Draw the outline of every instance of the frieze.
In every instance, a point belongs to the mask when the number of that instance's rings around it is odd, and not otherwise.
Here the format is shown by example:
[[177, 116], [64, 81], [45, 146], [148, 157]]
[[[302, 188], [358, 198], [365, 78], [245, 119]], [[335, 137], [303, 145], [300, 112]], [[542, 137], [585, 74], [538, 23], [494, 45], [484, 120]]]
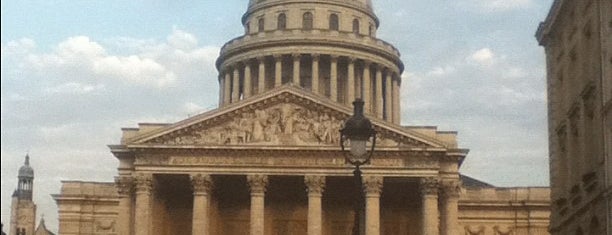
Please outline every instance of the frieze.
[[[262, 145], [269, 146], [273, 145], [296, 146], [339, 146], [340, 135], [339, 131], [348, 115], [328, 108], [314, 107], [309, 108], [293, 103], [286, 103], [291, 100], [285, 100], [285, 102], [272, 102], [264, 108], [260, 105], [246, 107], [226, 114], [222, 117], [216, 117], [155, 138], [145, 142], [151, 144], [178, 145]], [[400, 147], [404, 146], [417, 147], [427, 147], [428, 145], [418, 141], [376, 126], [377, 133], [377, 146]]]

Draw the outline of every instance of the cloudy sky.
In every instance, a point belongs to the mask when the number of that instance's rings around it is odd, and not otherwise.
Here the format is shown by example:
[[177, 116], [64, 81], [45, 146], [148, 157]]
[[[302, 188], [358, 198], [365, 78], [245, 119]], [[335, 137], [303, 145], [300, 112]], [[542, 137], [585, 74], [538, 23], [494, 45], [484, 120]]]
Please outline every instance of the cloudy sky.
[[[11, 195], [16, 186], [17, 169], [23, 164], [24, 155], [29, 152], [35, 172], [35, 196], [39, 215], [44, 214], [48, 227], [57, 232], [57, 209], [50, 195], [60, 192], [60, 180], [112, 181], [118, 163], [105, 146], [119, 142], [121, 127], [134, 127], [140, 122], [174, 122], [217, 107], [218, 91], [214, 62], [223, 43], [242, 34], [240, 18], [247, 5], [246, 0], [202, 1], [191, 0], [77, 1], [66, 0], [48, 1], [1, 1], [1, 210], [3, 223], [9, 223]], [[436, 125], [440, 130], [458, 130], [460, 146], [471, 150], [462, 167], [463, 173], [499, 186], [548, 186], [545, 74], [544, 54], [533, 36], [539, 22], [545, 18], [552, 0], [469, 0], [435, 1], [409, 0], [374, 0], [375, 10], [381, 21], [379, 37], [394, 44], [401, 52], [406, 68], [402, 90], [402, 123], [406, 125]]]

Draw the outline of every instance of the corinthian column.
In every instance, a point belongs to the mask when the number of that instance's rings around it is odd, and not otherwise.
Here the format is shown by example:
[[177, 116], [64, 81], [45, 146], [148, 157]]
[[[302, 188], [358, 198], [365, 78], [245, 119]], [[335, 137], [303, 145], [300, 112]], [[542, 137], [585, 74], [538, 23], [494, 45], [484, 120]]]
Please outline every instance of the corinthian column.
[[393, 114], [392, 109], [393, 111], [392, 104], [393, 106], [392, 97], [393, 92], [392, 89], [392, 79], [391, 72], [387, 71], [385, 78], [385, 103], [384, 101], [385, 109], [385, 118], [386, 120], [391, 122], [393, 121], [393, 117], [392, 116]]
[[231, 102], [234, 103], [239, 101], [240, 97], [240, 90], [239, 92], [240, 86], [240, 81], [238, 65], [236, 65], [233, 70], [233, 74], [232, 100]]
[[134, 224], [135, 235], [147, 235], [151, 234], [151, 193], [153, 185], [152, 182], [152, 175], [148, 174], [140, 174], [135, 177], [136, 195], [136, 200]]
[[267, 176], [263, 175], [247, 175], [247, 181], [249, 185], [251, 193], [251, 198], [250, 221], [250, 235], [264, 235], [264, 207], [265, 209], [264, 201], [265, 193], [268, 182]]
[[325, 185], [325, 176], [315, 176], [311, 175], [309, 176], [305, 176], [305, 185], [307, 186], [308, 198], [308, 223], [307, 227], [308, 235], [322, 235], [322, 207], [321, 203], [322, 193], [324, 189]]
[[330, 99], [337, 102], [338, 100], [338, 72], [337, 68], [338, 60], [338, 56], [334, 55], [331, 56], [330, 81]]
[[363, 82], [362, 86], [363, 88], [363, 92], [362, 97], [365, 103], [365, 113], [370, 114], [372, 113], [372, 105], [371, 92], [372, 94], [371, 86], [371, 82], [370, 63], [367, 61], [364, 62], [363, 78]]
[[192, 176], [191, 177], [192, 186], [193, 190], [193, 205], [192, 228], [192, 234], [197, 235], [206, 235], [211, 234], [209, 223], [210, 211], [209, 213], [210, 197], [210, 191], [213, 185], [212, 178], [208, 175], [197, 174]]
[[349, 57], [348, 69], [347, 74], [348, 74], [347, 83], [347, 98], [346, 103], [349, 104], [354, 101], [355, 97], [355, 58], [351, 57]]
[[367, 176], [363, 178], [363, 185], [365, 193], [366, 203], [366, 235], [380, 235], [380, 195], [382, 191], [383, 183], [383, 177], [377, 176]]
[[312, 54], [312, 80], [311, 91], [316, 94], [319, 94], [319, 64], [320, 56], [317, 54]]
[[282, 85], [282, 55], [274, 55], [275, 63], [275, 87], [278, 87]]
[[300, 63], [301, 55], [296, 53], [292, 55], [293, 61], [293, 84], [299, 87], [300, 85]]
[[400, 116], [401, 111], [400, 102], [401, 104], [400, 95], [400, 85], [399, 80], [401, 79], [399, 75], [398, 74], [396, 79], [394, 79], [393, 86], [393, 101], [394, 123], [399, 124], [401, 123]]
[[223, 103], [226, 105], [230, 103], [231, 101], [231, 76], [229, 72], [227, 71], [225, 71], [225, 73], [223, 83], [224, 88], [223, 97]]
[[258, 77], [258, 94], [262, 94], [265, 90], [265, 74], [266, 76], [265, 67], [265, 57], [258, 57], [259, 66]]
[[132, 234], [131, 228], [132, 220], [131, 213], [132, 201], [133, 183], [133, 178], [129, 176], [119, 176], [115, 178], [115, 182], [117, 190], [119, 196], [119, 200], [117, 220], [117, 234]]
[[252, 92], [252, 87], [251, 68], [251, 64], [248, 62], [246, 62], [244, 70], [244, 75], [243, 94], [244, 92], [243, 96], [245, 99], [251, 96]]
[[438, 199], [438, 193], [439, 183], [437, 178], [432, 177], [430, 178], [422, 178], [420, 182], [420, 187], [422, 198], [422, 235], [435, 235], [439, 234], [439, 222]]
[[458, 223], [458, 204], [461, 188], [460, 183], [457, 179], [453, 181], [447, 181], [442, 183], [441, 213], [442, 235], [450, 235], [459, 234]]
[[382, 68], [379, 64], [376, 68], [376, 82], [375, 80], [376, 92], [375, 96], [376, 104], [376, 115], [377, 117], [382, 119], [383, 115], [383, 97], [384, 97], [382, 93], [383, 89], [382, 88]]

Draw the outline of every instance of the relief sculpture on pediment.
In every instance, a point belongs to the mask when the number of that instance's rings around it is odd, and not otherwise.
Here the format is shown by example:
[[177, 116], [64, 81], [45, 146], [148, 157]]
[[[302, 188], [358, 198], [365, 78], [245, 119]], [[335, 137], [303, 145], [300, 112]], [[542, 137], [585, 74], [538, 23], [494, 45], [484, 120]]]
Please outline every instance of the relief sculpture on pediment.
[[[313, 110], [299, 105], [288, 103], [282, 103], [264, 109], [248, 110], [243, 110], [227, 114], [218, 122], [201, 125], [174, 132], [153, 139], [148, 142], [175, 145], [277, 145], [300, 146], [316, 146], [327, 145], [334, 146], [339, 144], [340, 135], [339, 131], [342, 127], [344, 120], [349, 117], [338, 113], [334, 113], [330, 110]], [[379, 133], [377, 140], [377, 146], [400, 146], [400, 141]]]

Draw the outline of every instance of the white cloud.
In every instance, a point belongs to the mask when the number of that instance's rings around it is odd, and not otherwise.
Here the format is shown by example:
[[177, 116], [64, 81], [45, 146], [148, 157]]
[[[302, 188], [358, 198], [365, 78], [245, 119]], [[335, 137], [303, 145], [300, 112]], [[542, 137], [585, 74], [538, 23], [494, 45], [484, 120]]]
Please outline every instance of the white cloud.
[[83, 95], [94, 91], [103, 89], [105, 87], [102, 85], [91, 85], [83, 84], [75, 82], [69, 82], [64, 84], [63, 84], [53, 87], [46, 88], [45, 91], [49, 93], [69, 93]]
[[479, 11], [492, 12], [496, 12], [507, 11], [526, 8], [533, 5], [533, 0], [467, 0], [463, 1], [460, 1], [459, 4], [465, 4], [463, 5], [472, 9], [476, 9]]
[[190, 50], [194, 49], [197, 45], [198, 41], [195, 36], [191, 34], [178, 29], [174, 28], [173, 33], [167, 37], [167, 42], [168, 40], [169, 45], [175, 48], [183, 50]]
[[469, 60], [477, 63], [481, 65], [489, 65], [493, 64], [495, 55], [490, 48], [482, 48], [471, 54], [468, 58]]

